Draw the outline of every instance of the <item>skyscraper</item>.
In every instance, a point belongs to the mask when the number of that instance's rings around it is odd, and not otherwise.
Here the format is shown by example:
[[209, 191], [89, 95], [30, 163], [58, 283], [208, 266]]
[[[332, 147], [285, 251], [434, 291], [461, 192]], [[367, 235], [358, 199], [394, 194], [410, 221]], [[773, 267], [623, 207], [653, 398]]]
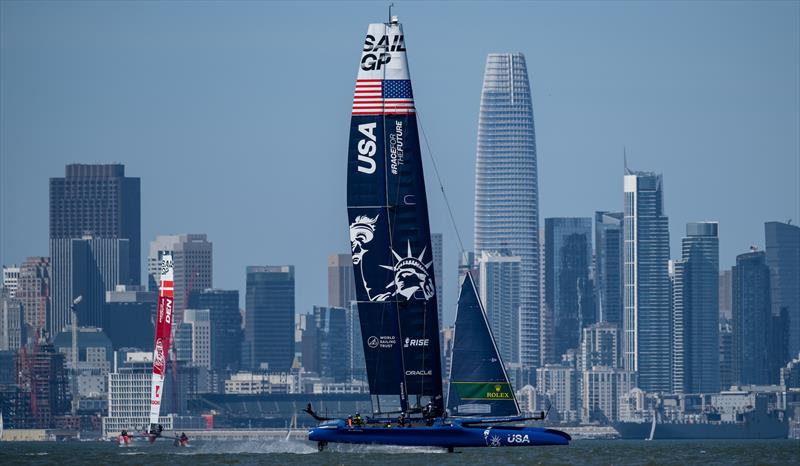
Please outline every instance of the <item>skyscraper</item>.
[[622, 324], [623, 306], [622, 302], [623, 290], [623, 238], [622, 229], [624, 213], [597, 211], [595, 215], [595, 277], [597, 313], [598, 321], [608, 322], [621, 328]]
[[500, 53], [487, 56], [481, 97], [477, 143], [475, 217], [475, 252], [509, 250], [512, 254], [521, 258], [520, 305], [520, 363], [528, 371], [539, 365], [540, 354], [539, 343], [539, 217], [536, 145], [531, 95], [525, 59], [523, 53]]
[[673, 391], [677, 393], [715, 393], [720, 387], [719, 331], [719, 243], [717, 222], [691, 222], [686, 225], [686, 236], [682, 241], [682, 259], [675, 264], [673, 287]]
[[347, 323], [346, 312], [345, 308], [314, 306], [311, 321], [306, 323], [307, 331], [313, 330], [316, 335], [315, 339], [317, 356], [318, 369], [320, 376], [332, 378], [336, 382], [349, 382], [349, 359], [347, 351], [343, 351], [342, 344], [346, 342], [341, 338], [347, 333]]
[[[70, 321], [70, 306], [77, 293], [100, 288], [99, 294], [91, 290], [79, 310], [79, 315], [84, 312], [89, 319], [86, 325], [101, 325], [91, 320], [102, 313], [103, 291], [112, 291], [117, 284], [138, 284], [140, 280], [140, 178], [125, 177], [124, 165], [118, 164], [95, 165], [71, 164], [66, 166], [65, 178], [50, 178], [49, 186], [50, 216], [50, 249], [52, 282], [51, 295], [51, 315], [48, 322], [48, 328], [52, 337]], [[102, 281], [101, 288], [95, 271], [99, 271]], [[75, 244], [74, 240], [84, 240], [84, 244]]]
[[12, 298], [16, 297], [16, 292], [17, 290], [20, 272], [20, 267], [15, 266], [2, 266], [2, 287], [5, 291], [8, 297]]
[[181, 322], [183, 310], [187, 308], [193, 295], [213, 286], [213, 250], [212, 243], [208, 241], [205, 234], [160, 235], [151, 243], [148, 258], [148, 278], [151, 290], [156, 290], [159, 280], [158, 263], [163, 254], [171, 253], [173, 257], [174, 275], [174, 309], [176, 322]]
[[719, 281], [719, 311], [721, 320], [730, 320], [732, 315], [732, 271], [729, 269], [720, 272]]
[[668, 220], [664, 213], [662, 176], [651, 172], [635, 172], [627, 169], [624, 178], [624, 239], [623, 257], [624, 261], [623, 361], [625, 369], [638, 372], [639, 387], [645, 391], [660, 391], [667, 392], [671, 390], [671, 362], [669, 357], [671, 344], [671, 320], [670, 287], [668, 271], [669, 251], [669, 239]]
[[50, 240], [50, 248], [53, 259], [52, 264], [51, 314], [46, 325], [51, 336], [56, 335], [72, 322], [71, 309], [74, 299], [80, 296], [82, 300], [75, 308], [79, 325], [86, 326], [103, 327], [103, 308], [106, 292], [115, 290], [117, 284], [130, 284], [134, 281], [127, 275], [131, 271], [128, 265], [130, 244], [130, 239], [94, 237], [87, 235], [81, 238], [59, 238]]
[[34, 338], [41, 329], [45, 329], [50, 306], [50, 257], [29, 257], [20, 265], [20, 276], [16, 296], [23, 305], [25, 316], [25, 322], [31, 331], [29, 335]]
[[328, 256], [328, 306], [348, 308], [351, 301], [356, 301], [353, 264], [351, 254], [336, 254]]
[[553, 320], [553, 336], [555, 357], [559, 358], [569, 349], [578, 349], [582, 328], [596, 322], [593, 295], [593, 285], [590, 279], [590, 272], [592, 252], [592, 218], [545, 218], [545, 304]]
[[782, 367], [792, 357], [796, 357], [800, 352], [800, 227], [788, 223], [776, 222], [765, 222], [766, 260], [770, 270], [772, 312], [773, 316], [780, 316], [784, 309], [787, 315], [788, 323], [788, 347], [783, 356]]
[[521, 260], [520, 256], [512, 256], [506, 253], [483, 251], [479, 260], [480, 272], [479, 291], [481, 300], [484, 306], [498, 352], [506, 364], [512, 364], [519, 363], [519, 330]]
[[247, 266], [246, 299], [245, 332], [245, 353], [251, 368], [265, 367], [274, 372], [288, 371], [292, 364], [294, 356], [295, 296], [295, 283], [294, 266], [287, 265], [283, 266]]
[[197, 295], [196, 304], [192, 303], [193, 307], [209, 310], [210, 327], [211, 359], [210, 364], [212, 369], [218, 371], [235, 371], [239, 368], [242, 342], [241, 317], [239, 306], [239, 290], [205, 289]]
[[130, 286], [118, 285], [115, 290], [106, 292], [103, 310], [103, 330], [108, 336], [112, 343], [113, 350], [118, 350], [122, 348], [137, 348], [144, 351], [152, 351], [154, 343], [154, 318], [158, 296], [157, 291], [146, 291], [140, 286]]
[[769, 341], [771, 330], [770, 270], [766, 264], [766, 254], [762, 251], [753, 251], [737, 256], [733, 272], [733, 365], [734, 381], [738, 384], [768, 384], [770, 377], [768, 370], [769, 354]]

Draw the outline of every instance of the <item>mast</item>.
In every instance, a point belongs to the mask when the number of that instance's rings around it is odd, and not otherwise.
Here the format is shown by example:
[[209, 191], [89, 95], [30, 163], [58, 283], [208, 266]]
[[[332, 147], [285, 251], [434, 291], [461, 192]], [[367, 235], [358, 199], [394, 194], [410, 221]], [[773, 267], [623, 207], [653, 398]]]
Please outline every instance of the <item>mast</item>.
[[351, 245], [359, 313], [371, 395], [398, 395], [402, 408], [406, 412], [410, 395], [429, 397], [435, 414], [443, 412], [443, 405], [438, 321], [431, 244], [423, 170], [417, 130], [416, 113], [408, 68], [402, 27], [395, 16], [387, 23], [370, 24], [363, 47], [353, 101], [348, 162], [348, 208]]
[[151, 398], [150, 421], [151, 426], [158, 425], [163, 391], [163, 385], [168, 353], [170, 345], [174, 297], [173, 263], [171, 254], [164, 254], [160, 260], [160, 275], [159, 294], [153, 360], [153, 365], [151, 387]]

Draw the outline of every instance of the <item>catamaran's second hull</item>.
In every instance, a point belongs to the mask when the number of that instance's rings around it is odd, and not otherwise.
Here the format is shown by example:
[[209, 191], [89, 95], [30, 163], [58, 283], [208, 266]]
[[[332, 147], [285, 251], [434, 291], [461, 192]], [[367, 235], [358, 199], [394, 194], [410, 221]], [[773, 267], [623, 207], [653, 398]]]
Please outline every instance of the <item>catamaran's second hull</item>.
[[458, 424], [411, 427], [386, 427], [382, 426], [348, 427], [342, 422], [325, 424], [309, 430], [309, 440], [324, 443], [376, 444], [387, 445], [440, 447], [445, 448], [519, 446], [567, 445], [572, 438], [567, 434], [557, 430], [532, 427], [495, 426], [487, 427], [466, 427]]

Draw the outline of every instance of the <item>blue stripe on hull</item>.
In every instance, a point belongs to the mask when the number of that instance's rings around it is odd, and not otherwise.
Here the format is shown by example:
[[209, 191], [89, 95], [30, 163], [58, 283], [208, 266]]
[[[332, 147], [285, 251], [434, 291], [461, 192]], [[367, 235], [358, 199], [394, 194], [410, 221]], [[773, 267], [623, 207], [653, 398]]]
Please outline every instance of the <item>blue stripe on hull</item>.
[[565, 433], [556, 430], [532, 427], [465, 427], [459, 424], [443, 425], [439, 424], [429, 427], [379, 427], [347, 428], [343, 420], [326, 424], [309, 430], [309, 441], [340, 443], [396, 445], [407, 446], [460, 447], [532, 446], [553, 445], [568, 445], [571, 438]]

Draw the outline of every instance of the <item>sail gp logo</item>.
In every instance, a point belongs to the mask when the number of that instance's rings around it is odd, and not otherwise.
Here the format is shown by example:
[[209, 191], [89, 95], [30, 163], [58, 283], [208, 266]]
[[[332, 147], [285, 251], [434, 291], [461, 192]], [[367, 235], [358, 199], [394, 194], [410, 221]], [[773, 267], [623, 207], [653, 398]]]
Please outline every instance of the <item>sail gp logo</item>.
[[392, 57], [390, 52], [405, 52], [404, 39], [404, 35], [382, 35], [379, 39], [372, 35], [367, 34], [365, 41], [361, 63], [361, 69], [365, 71], [379, 70], [391, 61]]
[[358, 171], [367, 174], [374, 174], [376, 167], [376, 163], [373, 157], [375, 154], [377, 149], [375, 132], [376, 126], [375, 122], [370, 123], [360, 124], [358, 127], [359, 133], [364, 136], [357, 144], [358, 158]]

